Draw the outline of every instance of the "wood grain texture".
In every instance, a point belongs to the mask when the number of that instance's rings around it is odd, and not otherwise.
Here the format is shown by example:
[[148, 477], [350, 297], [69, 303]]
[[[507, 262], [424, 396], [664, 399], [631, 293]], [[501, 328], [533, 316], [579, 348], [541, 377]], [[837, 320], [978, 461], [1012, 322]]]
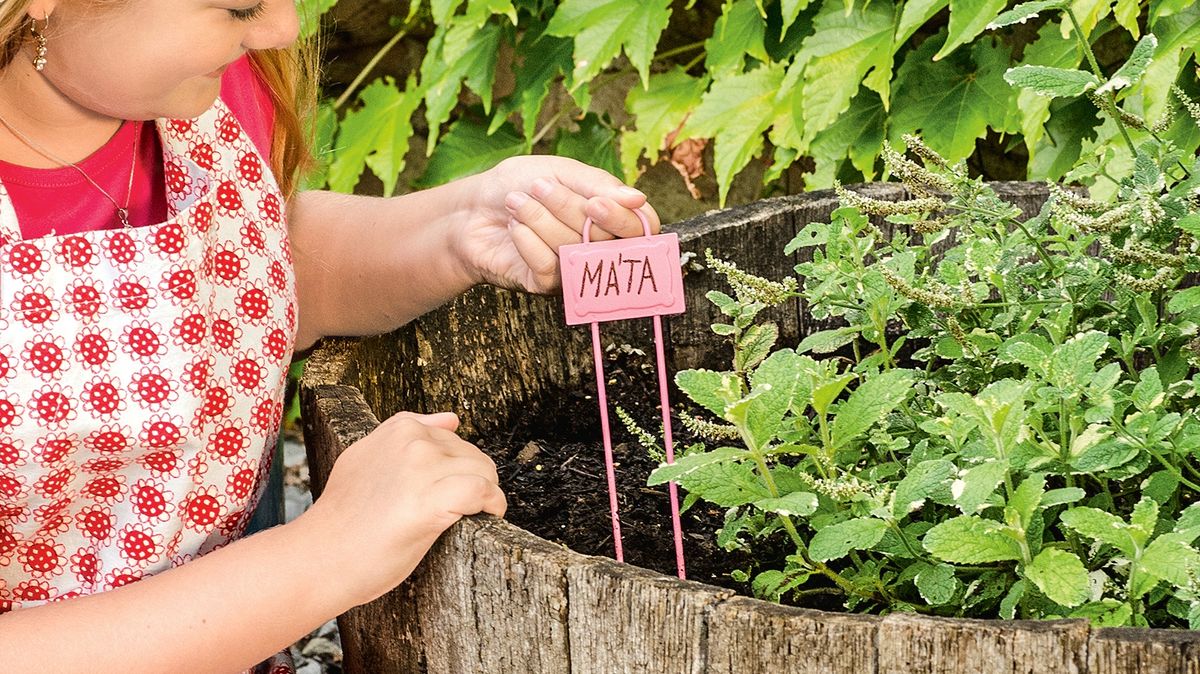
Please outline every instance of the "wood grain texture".
[[878, 633], [878, 674], [957, 674], [967, 672], [974, 674], [1077, 674], [1086, 672], [1086, 652], [1089, 627], [1085, 620], [1043, 621], [1010, 621], [937, 618], [894, 613], [881, 621]]
[[877, 630], [880, 617], [832, 613], [787, 607], [738, 596], [722, 603], [710, 613], [708, 627], [708, 674], [871, 674], [875, 671]]
[[1122, 674], [1135, 672], [1139, 674], [1200, 674], [1200, 633], [1180, 630], [1160, 630], [1125, 628], [1102, 628], [1091, 631], [1088, 647], [1088, 670], [1090, 674]]

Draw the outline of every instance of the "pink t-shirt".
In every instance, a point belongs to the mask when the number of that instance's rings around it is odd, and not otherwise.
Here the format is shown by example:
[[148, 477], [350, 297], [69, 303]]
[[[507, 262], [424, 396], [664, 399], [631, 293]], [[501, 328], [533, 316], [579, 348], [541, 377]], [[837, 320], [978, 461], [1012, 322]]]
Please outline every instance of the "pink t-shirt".
[[[73, 168], [35, 169], [0, 161], [0, 178], [9, 194], [25, 239], [121, 227], [113, 203]], [[128, 190], [135, 136], [138, 155], [128, 209], [130, 224], [135, 227], [158, 223], [167, 219], [161, 145], [154, 123], [126, 121], [104, 146], [77, 165], [119, 203], [123, 204]], [[220, 96], [241, 124], [265, 160], [269, 163], [274, 111], [268, 88], [253, 70], [246, 56], [232, 64], [223, 76]]]

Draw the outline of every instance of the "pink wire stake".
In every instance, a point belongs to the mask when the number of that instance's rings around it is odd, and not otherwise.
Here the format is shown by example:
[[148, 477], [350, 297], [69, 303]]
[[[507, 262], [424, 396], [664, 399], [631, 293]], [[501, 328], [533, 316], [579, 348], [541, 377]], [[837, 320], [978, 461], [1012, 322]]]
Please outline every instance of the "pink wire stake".
[[[665, 453], [668, 465], [674, 463], [674, 456], [661, 318], [664, 314], [681, 313], [684, 309], [678, 241], [676, 234], [652, 235], [645, 215], [635, 210], [643, 225], [645, 237], [592, 243], [590, 239], [591, 218], [584, 222], [582, 244], [561, 247], [559, 252], [563, 279], [564, 301], [569, 325], [590, 322], [606, 468], [606, 473], [616, 560], [624, 561], [606, 388], [599, 328], [599, 322], [649, 316], [653, 318], [660, 400], [663, 421]], [[678, 577], [682, 579], [686, 577], [677, 485], [670, 481], [669, 487]]]

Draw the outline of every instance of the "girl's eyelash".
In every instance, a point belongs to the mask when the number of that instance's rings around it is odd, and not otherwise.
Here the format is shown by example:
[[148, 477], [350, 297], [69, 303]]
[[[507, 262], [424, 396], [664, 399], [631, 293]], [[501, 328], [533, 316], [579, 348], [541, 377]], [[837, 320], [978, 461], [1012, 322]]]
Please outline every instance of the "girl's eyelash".
[[264, 3], [261, 2], [249, 8], [230, 8], [228, 11], [233, 18], [243, 21], [251, 21], [261, 16], [264, 10]]

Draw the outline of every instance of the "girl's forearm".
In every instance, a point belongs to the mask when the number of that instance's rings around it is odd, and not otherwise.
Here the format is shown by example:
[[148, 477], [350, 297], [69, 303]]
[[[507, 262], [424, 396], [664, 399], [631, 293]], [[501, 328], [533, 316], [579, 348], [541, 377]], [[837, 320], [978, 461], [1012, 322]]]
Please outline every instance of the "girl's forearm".
[[182, 566], [113, 591], [0, 615], [0, 662], [4, 671], [23, 672], [218, 672], [226, 674], [248, 668], [288, 646], [325, 621], [354, 605], [335, 591], [337, 567], [313, 529], [302, 519], [249, 537]]
[[477, 281], [456, 256], [449, 240], [454, 222], [470, 216], [470, 181], [459, 182], [391, 199], [324, 192], [306, 192], [295, 196], [289, 209], [289, 227], [298, 283], [301, 334], [297, 338], [297, 349], [304, 349], [322, 336], [374, 334], [391, 330], [431, 310], [473, 286]]

